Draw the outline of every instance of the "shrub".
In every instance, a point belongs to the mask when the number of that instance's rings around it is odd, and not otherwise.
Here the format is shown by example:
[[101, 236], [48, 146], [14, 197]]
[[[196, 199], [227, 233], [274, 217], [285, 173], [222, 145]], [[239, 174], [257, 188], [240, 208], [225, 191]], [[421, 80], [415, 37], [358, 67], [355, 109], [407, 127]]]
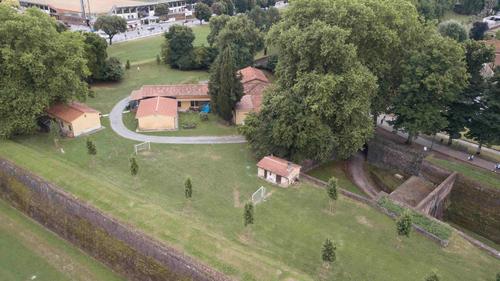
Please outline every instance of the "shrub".
[[106, 60], [103, 77], [105, 81], [119, 81], [123, 78], [124, 72], [121, 63], [118, 58], [113, 57], [111, 57], [107, 60]]
[[127, 59], [125, 67], [128, 71], [130, 69], [131, 65], [130, 66], [130, 61], [128, 60]]
[[208, 113], [204, 112], [200, 112], [199, 116], [201, 121], [208, 121], [209, 119]]

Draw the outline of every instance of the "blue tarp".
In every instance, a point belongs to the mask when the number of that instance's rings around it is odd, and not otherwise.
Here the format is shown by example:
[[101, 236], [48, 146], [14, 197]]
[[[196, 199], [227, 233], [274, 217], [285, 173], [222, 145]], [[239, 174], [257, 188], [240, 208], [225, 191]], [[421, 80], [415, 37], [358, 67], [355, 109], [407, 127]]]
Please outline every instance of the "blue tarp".
[[210, 104], [208, 103], [202, 106], [200, 111], [204, 113], [210, 113], [211, 109], [210, 108]]

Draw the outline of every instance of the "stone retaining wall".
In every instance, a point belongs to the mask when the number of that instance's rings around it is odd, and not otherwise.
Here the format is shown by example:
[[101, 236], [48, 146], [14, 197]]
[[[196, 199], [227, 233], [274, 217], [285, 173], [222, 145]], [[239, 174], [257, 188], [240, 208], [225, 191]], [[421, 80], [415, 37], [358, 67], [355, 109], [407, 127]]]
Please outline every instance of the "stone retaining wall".
[[418, 175], [420, 171], [420, 167], [424, 157], [423, 153], [405, 145], [398, 144], [390, 140], [377, 135], [368, 142], [368, 146], [367, 161], [374, 166], [385, 169], [389, 168], [403, 172], [409, 175]]
[[81, 201], [52, 184], [5, 160], [0, 159], [0, 197], [7, 201], [15, 207], [62, 237], [74, 244], [92, 256], [106, 264], [114, 270], [132, 280], [148, 280], [152, 281], [169, 280], [225, 281], [230, 279], [217, 271], [196, 261], [180, 252], [161, 243], [127, 225], [120, 222]]
[[[491, 187], [481, 183], [474, 181], [459, 174], [455, 182], [453, 189], [448, 198], [447, 207], [444, 212], [445, 219], [472, 231], [493, 241], [500, 245], [500, 189]], [[424, 161], [421, 172], [424, 177], [434, 182], [440, 182], [450, 175], [452, 171], [448, 171], [429, 162]]]

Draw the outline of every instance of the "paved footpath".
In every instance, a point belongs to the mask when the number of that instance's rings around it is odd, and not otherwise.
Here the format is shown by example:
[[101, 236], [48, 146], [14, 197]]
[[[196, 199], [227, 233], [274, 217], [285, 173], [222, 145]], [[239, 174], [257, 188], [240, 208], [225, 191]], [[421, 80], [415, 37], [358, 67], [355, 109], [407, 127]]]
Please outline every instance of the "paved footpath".
[[112, 130], [122, 137], [139, 142], [146, 142], [168, 144], [222, 144], [241, 143], [245, 143], [246, 141], [244, 137], [239, 135], [227, 136], [207, 136], [185, 137], [154, 136], [141, 134], [130, 130], [124, 125], [122, 118], [122, 114], [129, 102], [129, 98], [127, 97], [116, 104], [109, 115], [110, 122]]
[[[442, 145], [438, 142], [434, 142], [433, 146], [431, 141], [421, 137], [417, 137], [414, 142], [420, 145], [430, 148], [432, 144], [432, 146], [434, 151], [436, 151], [445, 155], [456, 159], [460, 161], [466, 162], [472, 165], [486, 169], [492, 171], [494, 167], [495, 163], [478, 157], [475, 157], [473, 161], [467, 161], [469, 154], [460, 151], [449, 147], [445, 145]], [[390, 132], [393, 132], [393, 127], [385, 122], [381, 125], [381, 118], [378, 119], [377, 125], [378, 127]], [[398, 131], [396, 134], [406, 139], [408, 138], [408, 134]], [[493, 153], [500, 155], [500, 152], [487, 148], [483, 148], [483, 149]], [[473, 145], [477, 147], [478, 146], [474, 144], [470, 144]], [[386, 121], [390, 120], [387, 117]]]
[[372, 199], [376, 198], [379, 191], [379, 189], [372, 184], [367, 175], [363, 165], [365, 161], [362, 152], [358, 152], [358, 153], [352, 156], [348, 161], [348, 171], [355, 185], [357, 186], [366, 194]]

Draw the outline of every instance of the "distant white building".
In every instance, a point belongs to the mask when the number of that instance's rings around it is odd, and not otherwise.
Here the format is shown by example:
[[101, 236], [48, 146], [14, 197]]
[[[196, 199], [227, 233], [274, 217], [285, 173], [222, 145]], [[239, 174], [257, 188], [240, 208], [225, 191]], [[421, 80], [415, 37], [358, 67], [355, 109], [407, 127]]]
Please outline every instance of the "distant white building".
[[25, 8], [30, 7], [36, 7], [59, 20], [72, 24], [84, 24], [86, 20], [91, 20], [96, 18], [101, 15], [116, 15], [126, 19], [130, 27], [134, 27], [141, 24], [147, 24], [158, 21], [158, 17], [154, 16], [156, 6], [161, 3], [166, 3], [169, 5], [170, 15], [174, 16], [182, 14], [183, 16], [186, 9], [186, 0], [160, 0], [156, 2], [144, 2], [133, 0], [41, 0], [20, 0], [20, 5]]

